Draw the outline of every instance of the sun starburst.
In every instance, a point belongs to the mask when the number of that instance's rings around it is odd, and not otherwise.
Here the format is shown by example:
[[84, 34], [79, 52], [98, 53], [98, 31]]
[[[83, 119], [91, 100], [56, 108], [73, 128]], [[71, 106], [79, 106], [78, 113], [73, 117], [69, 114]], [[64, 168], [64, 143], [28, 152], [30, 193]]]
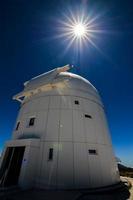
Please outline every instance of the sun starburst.
[[59, 22], [60, 26], [59, 35], [58, 33], [58, 38], [63, 38], [63, 41], [67, 41], [67, 45], [66, 50], [67, 50], [74, 44], [76, 44], [78, 48], [82, 49], [83, 45], [87, 45], [89, 44], [95, 47], [96, 49], [96, 45], [94, 41], [94, 40], [97, 36], [99, 32], [100, 33], [103, 31], [99, 30], [99, 26], [98, 21], [99, 15], [93, 17], [91, 16], [86, 16], [83, 12], [82, 14], [74, 15], [71, 11], [69, 15], [65, 15], [64, 20], [60, 20]]

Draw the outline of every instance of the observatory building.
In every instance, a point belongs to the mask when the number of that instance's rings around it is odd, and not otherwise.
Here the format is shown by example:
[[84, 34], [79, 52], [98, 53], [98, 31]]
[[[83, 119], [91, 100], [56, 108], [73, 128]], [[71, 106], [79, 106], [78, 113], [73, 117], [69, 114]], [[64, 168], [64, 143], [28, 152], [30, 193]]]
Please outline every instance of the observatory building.
[[13, 97], [15, 99], [21, 102], [20, 110], [17, 119], [13, 132], [11, 140], [6, 142], [2, 157], [0, 176], [0, 185], [5, 187], [14, 185], [18, 185], [23, 188], [32, 188], [30, 187], [49, 189], [69, 189], [92, 188], [102, 187], [114, 184], [120, 182], [117, 165], [113, 151], [103, 106], [98, 92], [92, 84], [84, 78], [78, 75], [68, 72], [70, 67], [67, 65], [63, 67], [58, 68], [34, 78], [24, 83], [24, 90]]

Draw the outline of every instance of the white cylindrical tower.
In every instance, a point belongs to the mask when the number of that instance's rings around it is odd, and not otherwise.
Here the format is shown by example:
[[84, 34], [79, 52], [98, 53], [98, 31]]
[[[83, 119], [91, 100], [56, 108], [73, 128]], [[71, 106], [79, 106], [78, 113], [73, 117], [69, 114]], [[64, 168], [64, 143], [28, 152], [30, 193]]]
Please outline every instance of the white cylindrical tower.
[[[18, 184], [28, 187], [32, 186], [40, 188], [68, 189], [89, 188], [96, 188], [111, 185], [119, 182], [119, 177], [118, 170], [113, 151], [103, 106], [100, 98], [98, 92], [90, 82], [78, 75], [67, 72], [70, 66], [66, 66], [51, 71], [34, 78], [24, 84], [25, 87], [23, 91], [15, 96], [13, 97], [21, 102], [21, 107], [17, 119], [12, 139], [7, 145], [7, 147], [25, 146], [24, 154], [23, 156], [18, 179]], [[28, 145], [27, 141], [30, 141], [30, 145]]]

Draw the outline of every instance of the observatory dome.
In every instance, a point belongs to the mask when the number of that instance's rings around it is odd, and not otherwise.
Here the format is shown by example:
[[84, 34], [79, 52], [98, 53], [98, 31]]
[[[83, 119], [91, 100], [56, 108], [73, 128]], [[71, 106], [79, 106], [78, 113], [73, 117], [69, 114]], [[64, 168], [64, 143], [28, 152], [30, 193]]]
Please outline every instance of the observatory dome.
[[33, 97], [33, 95], [41, 92], [42, 91], [49, 91], [49, 92], [54, 89], [62, 92], [62, 94], [67, 94], [68, 91], [68, 89], [70, 94], [70, 90], [73, 90], [73, 92], [78, 90], [83, 93], [92, 93], [92, 94], [97, 96], [97, 94], [99, 99], [99, 97], [98, 92], [94, 86], [86, 79], [76, 74], [71, 73], [65, 71], [69, 69], [66, 66], [62, 68], [58, 68], [51, 71], [38, 76], [24, 83], [25, 88], [24, 88], [23, 92], [20, 93], [14, 96], [13, 98], [21, 101], [21, 97], [22, 99], [24, 96], [26, 101], [27, 97]]
[[[94, 188], [108, 186], [119, 182], [119, 175], [116, 161], [113, 150], [107, 122], [102, 102], [98, 92], [90, 82], [81, 76], [66, 71], [71, 67], [67, 65], [36, 77], [24, 83], [24, 90], [13, 97], [15, 99], [21, 102], [20, 110], [17, 117], [11, 140], [6, 143], [5, 149], [3, 155], [3, 163], [10, 157], [11, 165], [6, 167], [8, 168], [2, 171], [6, 178], [1, 183], [5, 186], [17, 184], [24, 188], [32, 187], [54, 189], [67, 189]], [[15, 162], [15, 168], [13, 168], [14, 164]]]
[[26, 89], [26, 90], [35, 89], [35, 88], [45, 84], [56, 84], [62, 82], [64, 82], [64, 84], [68, 82], [69, 80], [70, 85], [65, 84], [67, 85], [65, 86], [70, 86], [68, 87], [84, 90], [88, 90], [89, 87], [92, 90], [96, 91], [96, 90], [92, 84], [86, 79], [78, 75], [68, 72], [61, 72], [55, 75], [56, 76], [51, 76], [51, 74], [44, 74], [40, 76], [36, 77], [25, 83]]

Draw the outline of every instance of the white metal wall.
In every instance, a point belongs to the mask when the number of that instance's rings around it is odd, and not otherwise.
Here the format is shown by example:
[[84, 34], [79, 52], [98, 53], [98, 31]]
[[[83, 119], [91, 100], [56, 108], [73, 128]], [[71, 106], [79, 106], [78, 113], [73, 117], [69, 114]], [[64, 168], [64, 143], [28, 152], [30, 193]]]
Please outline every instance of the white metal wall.
[[[36, 96], [23, 104], [17, 119], [20, 123], [19, 129], [13, 133], [13, 139], [18, 139], [22, 136], [28, 135], [39, 137], [41, 140], [40, 145], [40, 149], [38, 157], [36, 186], [44, 188], [86, 188], [99, 187], [112, 184], [118, 182], [119, 178], [117, 174], [117, 168], [114, 159], [114, 155], [112, 151], [112, 146], [104, 112], [101, 102], [94, 95], [90, 95], [87, 99], [83, 93], [84, 92], [77, 91], [77, 96], [73, 96], [70, 91], [70, 95], [66, 95], [57, 90], [46, 95], [46, 93]], [[35, 125], [31, 127], [28, 126], [29, 118], [35, 115]], [[53, 160], [49, 162], [48, 157], [50, 147], [54, 149]], [[91, 149], [97, 149], [97, 155], [89, 155], [88, 150]], [[93, 118], [85, 118], [84, 114], [89, 114]], [[79, 100], [79, 105], [75, 105], [75, 100]]]

